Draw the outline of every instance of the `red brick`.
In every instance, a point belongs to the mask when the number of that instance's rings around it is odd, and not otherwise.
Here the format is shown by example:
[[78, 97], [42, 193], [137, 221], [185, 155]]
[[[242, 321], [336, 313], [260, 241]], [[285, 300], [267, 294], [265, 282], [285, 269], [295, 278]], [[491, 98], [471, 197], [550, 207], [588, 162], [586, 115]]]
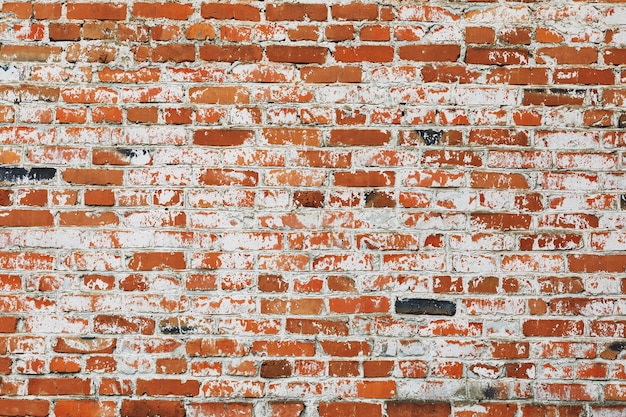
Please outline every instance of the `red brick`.
[[470, 43], [483, 44], [490, 44], [495, 42], [495, 37], [496, 35], [495, 30], [489, 27], [467, 27], [465, 37], [466, 42]]
[[[2, 316], [4, 317], [0, 317], [0, 333], [12, 333], [16, 332], [17, 326], [17, 317], [11, 316]], [[18, 278], [20, 277], [15, 277]]]
[[154, 334], [155, 323], [152, 319], [141, 317], [136, 317], [126, 318], [121, 316], [103, 315], [99, 315], [93, 318], [94, 331], [98, 333], [111, 334], [129, 334], [136, 333], [146, 335]]
[[464, 66], [440, 65], [434, 66], [424, 66], [421, 71], [424, 82], [437, 82], [452, 83], [457, 82], [465, 84], [476, 81], [480, 74], [478, 71], [473, 71]]
[[531, 28], [525, 27], [521, 28], [514, 28], [506, 29], [500, 32], [500, 39], [504, 42], [510, 44], [523, 44], [527, 45], [531, 43], [532, 39], [531, 38], [532, 32]]
[[226, 104], [249, 103], [249, 93], [247, 88], [239, 87], [196, 87], [189, 90], [190, 103], [209, 104]]
[[23, 416], [44, 417], [49, 415], [50, 402], [46, 400], [32, 399], [13, 399], [5, 398], [0, 400], [0, 409], [4, 410], [4, 413], [10, 416]]
[[292, 374], [292, 366], [290, 362], [286, 360], [266, 360], [261, 364], [260, 373], [261, 378], [281, 378], [290, 377]]
[[553, 29], [548, 28], [538, 27], [535, 35], [537, 42], [546, 43], [560, 43], [564, 41], [563, 35]]
[[129, 263], [129, 269], [145, 271], [153, 270], [172, 269], [176, 270], [185, 269], [186, 264], [185, 261], [185, 257], [183, 252], [143, 252], [139, 253], [135, 253]]
[[116, 403], [112, 401], [73, 400], [58, 400], [54, 407], [55, 416], [64, 417], [114, 417], [116, 414]]
[[431, 62], [456, 62], [460, 55], [460, 45], [410, 45], [408, 46], [401, 46], [399, 49], [399, 58], [412, 61]]
[[128, 122], [133, 123], [156, 123], [158, 120], [158, 108], [154, 107], [135, 107], [127, 109], [127, 118]]
[[610, 48], [604, 50], [603, 55], [605, 63], [612, 65], [622, 65], [626, 64], [626, 48]]
[[35, 379], [30, 379], [28, 386], [28, 395], [48, 396], [71, 395], [83, 395], [83, 396], [91, 394], [91, 382], [89, 379], [67, 378], [39, 378]]
[[610, 85], [615, 84], [615, 78], [613, 72], [609, 69], [601, 69], [603, 70], [588, 68], [574, 68], [570, 69], [557, 69], [553, 75], [555, 83], [560, 84], [594, 85], [597, 84]]
[[320, 417], [334, 417], [338, 415], [346, 417], [359, 417], [363, 416], [374, 417], [382, 417], [382, 408], [380, 404], [349, 402], [320, 402], [318, 409]]
[[477, 213], [471, 215], [470, 222], [481, 229], [517, 230], [526, 230], [530, 228], [531, 218], [529, 215], [505, 213]]
[[202, 129], [194, 132], [193, 139], [194, 145], [213, 146], [239, 146], [249, 144], [253, 139], [254, 132], [249, 130], [233, 130], [211, 129]]
[[39, 3], [40, 4], [34, 4], [33, 12], [34, 18], [40, 20], [53, 19], [57, 19], [61, 17], [61, 3], [47, 3], [43, 4]]
[[286, 4], [268, 4], [266, 8], [266, 17], [268, 21], [303, 21], [307, 20], [314, 21], [323, 21], [327, 20], [327, 7], [324, 3], [314, 4], [284, 3]]
[[371, 351], [371, 346], [367, 342], [349, 341], [343, 342], [325, 341], [321, 341], [320, 346], [323, 352], [334, 357], [370, 356], [369, 355]]
[[337, 46], [333, 56], [339, 62], [392, 62], [394, 55], [394, 51], [392, 47], [386, 46], [375, 46], [364, 45], [360, 46], [352, 47], [341, 46]]
[[390, 360], [372, 360], [368, 361], [363, 361], [363, 375], [365, 378], [388, 377], [392, 375], [393, 370], [394, 366], [394, 362]]
[[333, 18], [339, 20], [376, 20], [378, 17], [378, 4], [369, 4], [354, 2], [347, 4], [335, 4], [331, 6], [331, 13]]
[[[188, 417], [219, 417], [253, 417], [253, 405], [247, 403], [225, 402], [206, 402], [202, 403], [193, 403], [189, 404], [189, 410]], [[283, 416], [275, 416], [279, 417]]]
[[193, 5], [189, 4], [167, 3], [153, 3], [137, 2], [133, 4], [133, 14], [135, 17], [153, 19], [163, 18], [177, 20], [186, 20], [193, 12]]
[[495, 173], [489, 172], [484, 172], [474, 171], [470, 177], [470, 186], [474, 188], [485, 188], [508, 189], [528, 189], [529, 187], [526, 177], [521, 174]]
[[350, 24], [343, 24], [341, 25], [330, 25], [326, 26], [325, 31], [325, 37], [330, 41], [339, 42], [354, 39], [354, 26]]
[[590, 273], [603, 272], [621, 273], [626, 271], [626, 255], [617, 254], [611, 255], [600, 255], [584, 254], [582, 255], [568, 255], [569, 270], [572, 272], [586, 272]]
[[258, 173], [253, 171], [246, 171], [227, 169], [207, 169], [202, 171], [200, 177], [200, 182], [206, 185], [221, 186], [241, 185], [242, 186], [255, 186], [258, 182]]
[[69, 3], [67, 6], [67, 19], [86, 20], [124, 20], [127, 16], [127, 4], [105, 3]]
[[117, 26], [112, 22], [88, 22], [83, 25], [83, 38], [90, 40], [98, 40], [113, 39], [114, 37], [115, 26]]
[[185, 38], [192, 40], [206, 40], [214, 38], [216, 34], [214, 27], [212, 25], [205, 23], [196, 23], [190, 25], [186, 27], [185, 32]]
[[390, 417], [424, 417], [428, 416], [435, 417], [448, 417], [452, 415], [450, 403], [442, 402], [387, 402], [387, 415]]
[[123, 171], [119, 170], [84, 169], [68, 168], [63, 171], [63, 179], [68, 183], [88, 185], [122, 185]]
[[346, 323], [342, 321], [323, 320], [313, 319], [304, 319], [288, 318], [286, 324], [286, 329], [289, 333], [302, 334], [316, 334], [335, 335], [348, 336], [348, 328]]
[[362, 72], [360, 68], [351, 66], [331, 66], [329, 67], [303, 67], [300, 71], [302, 79], [306, 82], [313, 83], [322, 83], [326, 84], [333, 83], [357, 83], [362, 81]]
[[251, 5], [243, 4], [206, 3], [201, 6], [201, 16], [208, 19], [213, 19], [228, 20], [233, 19], [237, 20], [258, 21], [260, 20], [260, 13], [259, 9]]
[[360, 171], [358, 172], [337, 172], [334, 176], [334, 185], [341, 187], [390, 187], [395, 185], [395, 173], [391, 172], [367, 171]]
[[185, 417], [186, 413], [183, 403], [179, 401], [169, 400], [149, 400], [143, 399], [141, 400], [123, 400], [121, 407], [121, 417], [154, 417], [158, 416], [179, 417]]
[[76, 211], [72, 211], [68, 212], [63, 212], [59, 214], [59, 225], [64, 226], [94, 226], [115, 225], [119, 224], [119, 219], [115, 213], [111, 212]]
[[156, 379], [152, 380], [138, 379], [137, 382], [136, 394], [140, 395], [157, 396], [164, 396], [171, 395], [192, 397], [199, 395], [200, 383], [196, 380], [189, 380], [183, 381], [176, 379]]
[[554, 59], [559, 64], [580, 64], [584, 65], [596, 63], [598, 58], [598, 51], [592, 47], [578, 47], [560, 46], [558, 47], [551, 47], [539, 48], [537, 51], [537, 63], [541, 64], [548, 63], [550, 58]]
[[0, 59], [7, 61], [22, 61], [43, 62], [47, 61], [50, 57], [58, 56], [61, 52], [61, 48], [56, 47], [33, 45], [2, 45], [0, 48]]
[[373, 296], [363, 296], [361, 297], [331, 298], [329, 304], [331, 312], [348, 314], [361, 313], [385, 313], [389, 311], [389, 299], [385, 297]]
[[77, 24], [49, 24], [49, 36], [51, 41], [75, 41], [80, 39], [81, 35], [81, 26]]
[[512, 359], [529, 358], [529, 342], [492, 342], [490, 351], [493, 358], [508, 359]]
[[390, 132], [388, 131], [368, 129], [369, 130], [353, 129], [336, 129], [331, 131], [330, 144], [334, 146], [381, 146], [387, 144], [391, 138]]
[[145, 83], [158, 81], [160, 77], [160, 71], [154, 69], [144, 68], [137, 70], [126, 70], [105, 68], [98, 72], [98, 77], [102, 82], [117, 83], [130, 83], [134, 84], [139, 83]]
[[327, 54], [327, 49], [322, 47], [306, 46], [290, 46], [270, 45], [266, 47], [266, 53], [269, 60], [275, 62], [300, 63], [314, 63], [321, 64], [325, 63]]
[[315, 342], [285, 341], [256, 341], [252, 343], [252, 353], [261, 355], [272, 356], [313, 356], [315, 351]]
[[213, 339], [209, 340], [195, 339], [187, 342], [186, 349], [187, 354], [193, 357], [197, 356], [204, 357], [216, 356], [220, 357], [225, 356], [244, 356], [249, 350], [239, 342], [234, 340], [224, 339]]
[[479, 145], [493, 145], [516, 146], [529, 146], [529, 139], [527, 134], [525, 131], [521, 131], [505, 129], [474, 129], [470, 131], [469, 143]]
[[2, 12], [10, 16], [21, 19], [29, 19], [33, 12], [33, 5], [28, 2], [7, 2], [2, 5]]
[[85, 205], [100, 206], [113, 206], [115, 203], [115, 195], [113, 191], [105, 189], [106, 190], [85, 190], [84, 199]]
[[113, 353], [113, 351], [116, 346], [116, 339], [106, 338], [86, 339], [75, 337], [70, 337], [68, 338], [61, 338], [57, 339], [57, 343], [54, 347], [54, 351], [60, 353], [79, 353], [83, 354], [88, 353]]
[[533, 336], [554, 337], [581, 336], [584, 331], [584, 324], [582, 321], [572, 320], [546, 320], [526, 320], [523, 324], [523, 331], [525, 336]]
[[0, 226], [9, 227], [29, 227], [52, 226], [54, 222], [52, 215], [50, 211], [40, 210], [14, 210], [10, 211], [0, 211]]
[[466, 52], [465, 62], [469, 64], [492, 65], [526, 65], [528, 62], [528, 51], [521, 49], [512, 49], [502, 48], [496, 49], [472, 48], [468, 48]]
[[525, 68], [493, 68], [487, 75], [487, 83], [494, 84], [526, 85], [536, 84], [541, 85], [548, 84], [548, 71], [544, 68]]
[[243, 44], [235, 46], [227, 45], [222, 46], [212, 45], [203, 45], [199, 47], [199, 58], [206, 61], [231, 62], [239, 61], [246, 62], [255, 62], [260, 61], [263, 57], [263, 49], [256, 45], [249, 45]]
[[305, 407], [302, 402], [270, 402], [271, 411], [271, 417], [300, 417]]
[[389, 41], [391, 36], [391, 32], [389, 27], [381, 25], [369, 25], [365, 26], [361, 29], [359, 34], [362, 41]]
[[163, 62], [172, 61], [177, 63], [186, 62], [191, 62], [195, 61], [195, 46], [191, 44], [168, 44], [166, 45], [157, 45], [152, 51], [152, 60], [156, 62]]

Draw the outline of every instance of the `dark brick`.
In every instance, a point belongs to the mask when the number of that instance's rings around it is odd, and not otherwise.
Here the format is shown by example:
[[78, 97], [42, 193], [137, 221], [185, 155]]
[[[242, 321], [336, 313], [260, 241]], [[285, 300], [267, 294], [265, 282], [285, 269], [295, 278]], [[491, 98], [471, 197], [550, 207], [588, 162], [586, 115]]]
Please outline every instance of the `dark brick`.
[[378, 191], [374, 191], [366, 194], [365, 199], [365, 207], [370, 208], [376, 208], [395, 207], [395, 201], [393, 196], [388, 193]]
[[626, 350], [626, 341], [620, 341], [618, 342], [613, 342], [606, 345], [604, 351], [599, 355], [604, 359], [613, 360], [617, 358], [622, 351]]
[[185, 417], [185, 412], [184, 405], [179, 401], [149, 400], [141, 399], [143, 400], [125, 400], [122, 402], [121, 413], [121, 417], [155, 417], [159, 416], [178, 417]]
[[53, 179], [56, 175], [56, 168], [32, 168], [28, 170], [24, 168], [14, 167], [2, 167], [0, 170], [0, 182], [5, 183], [16, 183], [30, 181], [44, 181]]
[[456, 312], [456, 306], [454, 302], [431, 299], [409, 298], [411, 299], [397, 299], [395, 305], [396, 313], [401, 314], [428, 315], [437, 315], [454, 316]]
[[443, 129], [439, 131], [431, 129], [427, 129], [425, 130], [416, 130], [416, 132], [422, 139], [425, 145], [432, 146], [437, 145], [440, 143], [444, 133]]
[[295, 191], [293, 199], [296, 207], [319, 208], [324, 206], [324, 194], [320, 191]]
[[387, 402], [387, 417], [442, 417], [451, 415], [451, 406], [449, 403], [439, 402]]
[[145, 149], [133, 149], [117, 148], [116, 150], [122, 155], [126, 157], [131, 159], [138, 158], [143, 156], [150, 155], [150, 151]]
[[169, 320], [165, 319], [160, 322], [159, 328], [162, 334], [189, 334], [194, 333], [195, 329], [193, 326], [177, 325], [173, 325]]
[[4, 189], [0, 189], [0, 206], [10, 206], [12, 203], [13, 192], [10, 190]]
[[261, 377], [266, 378], [279, 378], [288, 377], [292, 375], [292, 368], [290, 363], [286, 360], [269, 360], [263, 362], [261, 366]]

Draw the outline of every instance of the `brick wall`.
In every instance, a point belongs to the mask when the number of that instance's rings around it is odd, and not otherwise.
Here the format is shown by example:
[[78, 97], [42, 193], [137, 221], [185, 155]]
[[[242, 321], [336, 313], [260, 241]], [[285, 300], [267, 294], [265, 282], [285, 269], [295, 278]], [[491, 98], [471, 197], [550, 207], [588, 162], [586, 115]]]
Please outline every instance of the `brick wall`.
[[622, 1], [497, 2], [387, 1], [358, 3], [246, 1], [236, 2], [2, 2], [0, 23], [0, 416], [248, 417], [565, 416], [624, 416], [626, 412], [626, 219], [626, 7]]

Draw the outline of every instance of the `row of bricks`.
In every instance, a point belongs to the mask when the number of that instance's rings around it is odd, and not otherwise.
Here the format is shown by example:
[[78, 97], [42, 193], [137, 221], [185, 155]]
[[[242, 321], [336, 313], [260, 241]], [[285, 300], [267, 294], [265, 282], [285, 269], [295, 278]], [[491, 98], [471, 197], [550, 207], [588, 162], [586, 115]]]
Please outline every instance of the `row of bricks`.
[[[211, 273], [190, 272], [186, 273], [148, 272], [114, 273], [102, 271], [64, 271], [53, 274], [49, 273], [24, 272], [20, 275], [0, 274], [0, 289], [4, 292], [11, 292], [17, 295], [25, 291], [44, 296], [48, 293], [65, 289], [69, 292], [136, 291], [150, 293], [160, 290], [174, 293], [185, 291], [223, 291], [228, 292], [254, 288], [261, 293], [278, 293], [275, 298], [267, 300], [267, 306], [285, 312], [297, 309], [303, 294], [310, 295], [319, 307], [320, 301], [313, 296], [325, 294], [343, 293], [347, 296], [359, 292], [371, 293], [375, 291], [402, 294], [407, 288], [433, 294], [489, 294], [541, 296], [530, 300], [534, 313], [545, 314], [548, 310], [547, 301], [554, 302], [554, 308], [550, 307], [552, 313], [559, 311], [581, 311], [594, 306], [612, 305], [612, 302], [602, 303], [597, 297], [601, 295], [619, 295], [626, 292], [626, 280], [612, 275], [594, 275], [583, 278], [579, 276], [515, 277], [447, 275], [396, 273], [374, 273], [363, 275], [358, 281], [353, 274], [318, 274], [308, 276], [298, 272], [279, 275], [240, 271], [236, 273], [226, 271]], [[7, 328], [15, 329], [15, 317], [6, 318]], [[472, 310], [476, 312], [479, 301], [472, 300]], [[496, 304], [483, 303], [486, 308], [495, 308]], [[18, 305], [26, 306], [29, 298], [25, 298], [23, 305], [19, 300]], [[69, 305], [63, 304], [62, 310], [69, 310]], [[588, 302], [575, 296], [589, 297]], [[225, 298], [233, 294], [222, 293]], [[291, 290], [293, 294], [284, 294]]]
[[[215, 63], [210, 65], [204, 64], [193, 68], [142, 66], [136, 69], [105, 68], [99, 69], [83, 64], [75, 68], [23, 63], [19, 66], [12, 64], [0, 68], [0, 76], [4, 82], [13, 84], [21, 81], [44, 82], [52, 85], [69, 81], [80, 83], [100, 82], [110, 84], [149, 84], [164, 81], [171, 83], [213, 83], [214, 94], [224, 103], [247, 102], [252, 89], [243, 85], [220, 88], [223, 83], [291, 83], [298, 81], [314, 84], [348, 83], [371, 82], [377, 85], [407, 83], [448, 83], [496, 85], [500, 84], [523, 85], [575, 85], [577, 89], [587, 86], [607, 86], [624, 83], [626, 72], [617, 68], [604, 68], [575, 66], [568, 68], [553, 68], [545, 66], [529, 67], [499, 67], [493, 68], [476, 65], [464, 65], [449, 63], [434, 65], [428, 63], [408, 65], [381, 66], [377, 64], [316, 66], [308, 65], [297, 67], [292, 65], [276, 63], [265, 64], [241, 63], [231, 69], [229, 64]], [[26, 85], [5, 85], [2, 89], [3, 98], [8, 101], [16, 97], [29, 101], [37, 100], [50, 101], [59, 99], [58, 89]], [[163, 89], [157, 84], [151, 91], [122, 89], [122, 99], [129, 102], [146, 101], [155, 101]], [[169, 93], [171, 101], [180, 102], [183, 92], [170, 88]], [[61, 98], [68, 100], [71, 89], [67, 89]], [[193, 88], [191, 93], [201, 93], [203, 88]], [[586, 90], [574, 90], [571, 93], [581, 94]], [[242, 98], [238, 101], [234, 100], [237, 94]], [[610, 94], [620, 94], [616, 89]], [[559, 89], [554, 89], [555, 94], [559, 94]], [[113, 91], [102, 90], [102, 94]]]
[[[140, 380], [138, 396], [146, 393], [151, 397], [212, 397], [216, 399], [234, 396], [253, 399], [266, 396], [278, 399], [285, 397], [288, 392], [298, 392], [307, 397], [317, 400], [327, 398], [334, 399], [343, 392], [348, 404], [355, 398], [375, 400], [393, 399], [430, 400], [455, 400], [460, 402], [481, 400], [527, 400], [526, 404], [535, 401], [559, 401], [600, 403], [624, 400], [624, 384], [615, 383], [598, 386], [591, 383], [562, 382], [535, 384], [525, 381], [518, 381], [444, 380], [422, 381], [415, 379], [396, 382], [387, 380], [332, 380], [324, 383], [304, 382], [266, 382], [257, 380], [217, 379], [209, 380], [200, 385], [199, 380], [156, 379]], [[73, 396], [92, 396], [91, 379], [61, 378], [30, 378], [27, 393], [40, 397]], [[111, 395], [109, 390], [119, 388], [119, 384], [112, 384], [112, 380], [106, 378], [101, 385], [101, 395]], [[183, 404], [178, 400], [171, 400], [166, 403], [175, 404], [182, 408]], [[144, 397], [142, 401], [144, 407], [154, 402]], [[168, 416], [180, 415], [185, 417], [184, 411], [180, 414], [170, 412]], [[143, 412], [137, 416], [151, 416], [163, 414], [147, 414]], [[124, 399], [121, 406], [135, 401]], [[511, 407], [518, 408], [516, 404], [507, 404], [506, 408]], [[30, 416], [34, 414], [13, 414], [17, 416]], [[370, 406], [381, 407], [370, 402]], [[112, 395], [121, 395], [118, 391]], [[122, 413], [126, 416], [134, 415]]]
[[[212, 107], [158, 106], [127, 107], [74, 105], [70, 107], [44, 104], [32, 104], [27, 108], [16, 106], [0, 106], [0, 123], [85, 124], [135, 125], [139, 124], [162, 125], [208, 124], [217, 126], [226, 123], [234, 127], [248, 127], [251, 123], [262, 125], [264, 120], [268, 126], [294, 126], [307, 124], [345, 126], [362, 126], [381, 127], [385, 125], [424, 125], [428, 127], [441, 126], [501, 126], [510, 125], [519, 126], [566, 127], [573, 126], [603, 128], [626, 127], [626, 115], [617, 109], [599, 108], [580, 109], [576, 108], [533, 109], [515, 110], [474, 107], [464, 110], [449, 107], [433, 108], [429, 106], [383, 107], [374, 107], [370, 105], [346, 105], [339, 108], [326, 107], [302, 108], [272, 106], [267, 109], [249, 106], [225, 106], [217, 105]], [[319, 145], [325, 142], [324, 132], [319, 132]], [[263, 133], [259, 145], [264, 144], [267, 135]], [[284, 138], [293, 142], [296, 138]], [[285, 128], [283, 135], [288, 135]]]
[[[349, 63], [358, 62], [387, 63], [395, 61], [440, 62], [457, 62], [461, 55], [461, 49], [459, 45], [444, 44], [399, 46], [397, 56], [394, 46], [362, 45], [353, 47], [338, 45], [331, 49], [321, 46], [268, 45], [264, 48], [256, 43], [220, 46], [212, 44], [199, 46], [196, 54], [196, 45], [189, 43], [169, 43], [152, 48], [142, 45], [131, 48], [136, 62], [195, 62], [198, 58], [203, 61], [226, 62], [261, 62], [266, 57], [269, 62], [301, 64], [324, 64], [330, 62], [340, 62]], [[540, 48], [535, 51], [521, 48], [466, 48], [465, 55], [462, 61], [468, 64], [483, 65], [527, 65], [532, 62], [541, 65], [553, 61], [563, 65], [591, 65], [599, 62], [599, 51], [594, 47], [585, 47], [579, 48], [562, 46]], [[0, 46], [0, 58], [7, 61], [22, 61], [45, 62], [51, 59], [58, 59], [64, 51], [62, 47], [36, 45], [8, 45]], [[67, 62], [75, 62], [85, 59], [92, 62], [108, 63], [116, 60], [117, 51], [115, 47], [98, 45], [90, 46], [73, 45], [69, 47], [66, 53]], [[600, 55], [605, 65], [622, 65], [626, 63], [626, 48], [606, 48]], [[333, 59], [328, 59], [329, 51]]]
[[[511, 297], [511, 302], [492, 302], [484, 298], [462, 298], [457, 305], [471, 320], [437, 318], [425, 325], [423, 315], [416, 319], [389, 315], [389, 298], [379, 296], [349, 297], [344, 303], [337, 297], [328, 299], [329, 308], [324, 307], [324, 299], [311, 297], [290, 299], [260, 298], [262, 318], [255, 316], [255, 298], [237, 299], [226, 297], [220, 302], [217, 296], [180, 297], [179, 305], [168, 310], [191, 310], [176, 320], [169, 318], [156, 319], [140, 315], [129, 317], [102, 313], [114, 309], [104, 307], [103, 303], [120, 304], [123, 296], [105, 295], [83, 297], [69, 294], [61, 298], [58, 309], [73, 316], [53, 315], [57, 307], [52, 299], [2, 296], [3, 305], [14, 304], [40, 306], [39, 311], [47, 315], [26, 316], [21, 324], [15, 316], [5, 315], [0, 322], [4, 334], [25, 330], [27, 335], [2, 340], [2, 353], [45, 353], [47, 344], [43, 335], [77, 333], [84, 334], [165, 336], [173, 334], [193, 335], [204, 334], [219, 338], [196, 339], [192, 349], [188, 343], [187, 355], [196, 356], [245, 356], [250, 354], [277, 356], [313, 356], [317, 354], [336, 356], [422, 356], [434, 350], [437, 357], [449, 357], [501, 359], [553, 357], [561, 352], [566, 357], [579, 357], [579, 352], [596, 345], [551, 340], [542, 342], [517, 341], [484, 343], [485, 339], [501, 339], [505, 334], [518, 333], [525, 338], [550, 337], [624, 338], [626, 323], [622, 320], [578, 320], [561, 318], [596, 310], [601, 315], [623, 314], [623, 303], [605, 302], [600, 298], [546, 298], [549, 302], [536, 298]], [[123, 295], [133, 313], [140, 313], [148, 298], [154, 301], [155, 296]], [[614, 360], [624, 348], [623, 344], [610, 342], [601, 357]], [[284, 342], [255, 341], [251, 351], [244, 338], [271, 335], [289, 340]], [[481, 323], [481, 315], [497, 315], [508, 318], [505, 330], [495, 322]], [[81, 309], [74, 308], [68, 303], [79, 302], [81, 298], [94, 302], [94, 306]], [[246, 319], [232, 318], [238, 302], [240, 312], [252, 318]], [[229, 333], [245, 340], [219, 339]], [[326, 319], [312, 319], [301, 316], [322, 316], [327, 309]], [[326, 338], [356, 338], [360, 340], [323, 340]], [[577, 348], [560, 352], [568, 343]], [[304, 335], [308, 340], [294, 340], [295, 335]], [[517, 318], [528, 313], [539, 318]], [[102, 342], [115, 344], [115, 339], [103, 339]], [[349, 314], [359, 315], [349, 321], [345, 317]], [[552, 342], [561, 347], [547, 350]], [[374, 335], [381, 337], [377, 340], [366, 339]], [[596, 354], [592, 353], [581, 357], [594, 358]], [[215, 309], [215, 315], [210, 317], [209, 309]], [[279, 317], [291, 314], [284, 322]], [[178, 302], [171, 296], [171, 304]], [[440, 337], [455, 337], [444, 340]], [[30, 336], [34, 332], [41, 336]]]
[[[322, 3], [300, 4], [296, 3], [268, 4], [261, 7], [244, 3], [201, 3], [200, 14], [203, 18], [221, 20], [261, 21], [263, 16], [268, 21], [281, 21], [285, 20], [327, 22], [329, 8], [333, 19], [340, 20], [356, 20], [389, 21], [396, 19], [415, 21], [458, 21], [463, 19], [473, 22], [491, 22], [498, 16], [508, 23], [529, 21], [534, 19], [541, 20], [560, 20], [579, 16], [584, 20], [612, 25], [618, 25], [623, 22], [620, 16], [622, 8], [613, 4], [603, 4], [599, 2], [592, 7], [563, 7], [540, 5], [506, 5], [494, 6], [486, 4], [456, 12], [453, 7], [447, 8], [435, 5], [404, 5], [397, 7], [356, 2], [329, 5]], [[5, 2], [2, 7], [2, 12], [19, 19], [60, 19], [64, 14], [67, 19], [90, 20], [127, 20], [129, 8], [133, 17], [141, 19], [155, 19], [188, 20], [198, 9], [197, 4], [187, 3], [180, 3], [137, 2], [129, 4], [125, 3], [88, 3], [72, 2], [66, 5], [59, 3], [35, 4], [28, 2]]]
[[164, 24], [159, 20], [149, 24], [84, 21], [80, 23], [36, 23], [20, 21], [12, 26], [8, 25], [0, 28], [0, 38], [10, 41], [24, 40], [41, 41], [113, 40], [137, 42], [182, 40], [219, 40], [227, 42], [274, 41], [323, 41], [334, 42], [351, 41], [357, 39], [367, 42], [404, 41], [417, 41], [438, 43], [444, 41], [453, 41], [479, 45], [497, 44], [504, 45], [559, 44], [568, 41], [575, 44], [587, 44], [603, 40], [608, 44], [623, 45], [624, 31], [618, 26], [613, 26], [604, 30], [590, 29], [576, 35], [558, 30], [552, 27], [528, 27], [526, 22], [520, 26], [495, 29], [487, 26], [474, 26], [472, 22], [466, 22], [465, 26], [457, 23], [441, 22], [406, 23], [402, 22], [370, 23], [293, 24], [263, 23], [242, 24], [195, 22], [172, 24]]
[[[205, 416], [228, 417], [247, 417], [260, 416], [283, 417], [301, 417], [305, 411], [319, 417], [332, 417], [338, 415], [349, 417], [357, 417], [365, 415], [371, 417], [403, 417], [407, 416], [456, 417], [486, 417], [490, 416], [513, 417], [545, 417], [549, 416], [572, 417], [583, 417], [589, 415], [595, 415], [607, 417], [620, 417], [626, 410], [624, 406], [598, 405], [549, 405], [519, 404], [512, 402], [488, 402], [477, 405], [467, 405], [460, 402], [451, 405], [449, 398], [439, 398], [434, 401], [390, 401], [383, 404], [371, 401], [364, 402], [346, 401], [325, 401], [316, 406], [300, 401], [282, 401], [278, 399], [265, 401], [261, 403], [224, 401], [214, 402], [193, 400], [184, 402], [180, 400], [131, 399], [122, 401], [121, 408], [116, 401], [74, 400], [58, 400], [54, 405], [54, 416], [59, 417], [111, 417], [120, 415], [126, 417], [145, 417], [159, 415], [166, 415], [172, 417], [201, 417]], [[38, 400], [28, 399], [20, 400], [6, 399], [1, 401], [0, 405], [11, 409], [17, 417], [31, 416], [36, 417], [45, 417], [50, 415], [51, 402], [43, 399]], [[555, 386], [551, 388], [557, 392], [565, 390], [565, 386]], [[108, 385], [116, 385], [108, 379]]]

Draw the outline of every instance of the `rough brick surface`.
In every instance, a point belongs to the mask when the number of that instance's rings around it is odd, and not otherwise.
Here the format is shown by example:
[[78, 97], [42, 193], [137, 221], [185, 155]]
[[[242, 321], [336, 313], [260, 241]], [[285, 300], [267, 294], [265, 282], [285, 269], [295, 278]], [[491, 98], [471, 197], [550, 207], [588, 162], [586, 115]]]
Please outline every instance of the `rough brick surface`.
[[623, 416], [626, 412], [626, 162], [626, 2], [622, 0], [505, 1], [391, 0], [372, 1], [140, 0], [0, 1], [0, 416], [334, 417]]

